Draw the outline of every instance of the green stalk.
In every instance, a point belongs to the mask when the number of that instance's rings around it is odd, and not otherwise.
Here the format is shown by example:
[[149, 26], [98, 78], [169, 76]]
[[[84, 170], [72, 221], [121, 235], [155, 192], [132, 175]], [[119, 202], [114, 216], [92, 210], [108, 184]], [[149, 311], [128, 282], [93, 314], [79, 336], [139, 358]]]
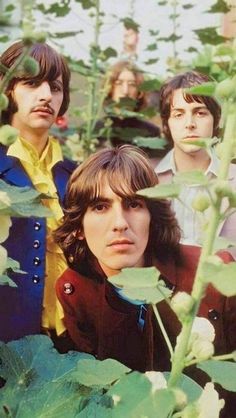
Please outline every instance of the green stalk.
[[84, 143], [85, 158], [89, 155], [90, 151], [90, 144], [93, 128], [93, 122], [96, 116], [96, 97], [97, 75], [98, 71], [97, 60], [98, 59], [97, 52], [97, 48], [99, 43], [100, 25], [100, 0], [96, 0], [95, 10], [96, 10], [95, 26], [94, 35], [94, 40], [93, 44], [94, 50], [92, 54], [91, 53], [92, 60], [91, 73], [91, 77], [89, 85], [88, 100], [88, 105], [87, 109], [88, 115], [86, 130], [86, 134]]
[[[183, 370], [186, 365], [185, 363], [185, 359], [187, 352], [188, 344], [194, 319], [199, 309], [201, 300], [204, 296], [206, 288], [208, 284], [202, 281], [202, 268], [209, 255], [212, 254], [214, 242], [217, 232], [217, 228], [220, 221], [220, 217], [221, 197], [218, 196], [215, 203], [212, 207], [212, 212], [209, 223], [200, 258], [191, 295], [195, 301], [194, 308], [187, 320], [183, 324], [181, 332], [178, 338], [178, 344], [175, 349], [173, 357], [171, 374], [168, 383], [168, 387], [176, 386]], [[230, 163], [235, 140], [236, 126], [236, 114], [233, 103], [227, 117], [224, 138], [224, 154], [222, 158], [218, 178], [220, 180], [226, 180]]]
[[173, 353], [173, 349], [167, 333], [163, 324], [162, 320], [156, 307], [157, 306], [153, 304], [152, 307], [157, 320], [163, 336], [164, 338], [170, 353], [172, 359]]

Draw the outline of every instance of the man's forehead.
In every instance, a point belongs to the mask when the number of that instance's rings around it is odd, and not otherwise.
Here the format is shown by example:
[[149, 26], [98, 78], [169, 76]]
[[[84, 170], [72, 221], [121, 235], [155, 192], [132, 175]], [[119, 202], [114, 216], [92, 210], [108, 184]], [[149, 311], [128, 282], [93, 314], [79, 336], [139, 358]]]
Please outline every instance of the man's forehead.
[[174, 91], [173, 91], [170, 103], [171, 109], [180, 108], [184, 108], [188, 107], [193, 108], [205, 108], [207, 107], [203, 101], [202, 102], [200, 97], [196, 100], [195, 101], [193, 96], [186, 93], [184, 89], [178, 89]]

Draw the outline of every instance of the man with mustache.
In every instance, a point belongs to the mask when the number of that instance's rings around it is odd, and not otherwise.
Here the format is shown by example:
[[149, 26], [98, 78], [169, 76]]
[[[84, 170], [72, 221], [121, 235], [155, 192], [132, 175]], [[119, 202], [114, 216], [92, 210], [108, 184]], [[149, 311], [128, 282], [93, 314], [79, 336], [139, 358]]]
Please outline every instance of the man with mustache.
[[[56, 340], [61, 341], [59, 337], [65, 329], [61, 320], [60, 306], [57, 300], [54, 289], [54, 283], [67, 266], [61, 250], [52, 240], [52, 231], [58, 226], [63, 214], [61, 206], [67, 182], [75, 164], [63, 158], [59, 144], [56, 139], [49, 136], [49, 130], [57, 117], [65, 113], [69, 105], [69, 91], [70, 71], [63, 57], [47, 44], [38, 43], [31, 47], [29, 53], [39, 64], [39, 72], [35, 77], [21, 69], [9, 82], [5, 92], [9, 100], [8, 108], [2, 113], [2, 121], [11, 125], [19, 131], [19, 135], [16, 141], [8, 147], [0, 145], [0, 178], [9, 184], [19, 187], [33, 187], [38, 191], [49, 195], [53, 198], [42, 202], [52, 211], [52, 217], [46, 219], [42, 218], [12, 218], [12, 224], [9, 237], [4, 244], [8, 252], [8, 256], [20, 262], [20, 267], [26, 274], [13, 274], [12, 277], [18, 288], [0, 286], [0, 340], [7, 341], [25, 336], [42, 332], [46, 333]], [[10, 46], [1, 56], [0, 63], [10, 69], [25, 50], [23, 42], [19, 41]], [[0, 77], [5, 76], [1, 72]]]
[[[160, 112], [162, 120], [164, 134], [173, 147], [158, 165], [155, 170], [161, 183], [170, 183], [175, 174], [195, 170], [199, 170], [205, 173], [208, 177], [213, 179], [217, 177], [220, 162], [213, 147], [203, 148], [198, 145], [197, 141], [207, 137], [210, 141], [210, 138], [219, 136], [219, 125], [221, 114], [221, 107], [214, 97], [187, 94], [184, 89], [200, 85], [211, 80], [207, 75], [194, 71], [190, 71], [185, 73], [176, 75], [164, 84], [160, 92]], [[172, 205], [182, 231], [182, 235], [181, 240], [183, 244], [190, 244], [201, 245], [204, 231], [204, 226], [209, 218], [207, 209], [204, 213], [197, 212], [193, 207], [200, 207], [204, 200], [204, 188], [200, 186], [185, 185], [182, 188], [179, 198], [172, 201]], [[222, 221], [219, 227], [218, 234], [225, 237], [236, 240], [236, 215], [232, 214], [226, 220]], [[231, 163], [228, 180], [235, 189], [236, 166]], [[231, 251], [235, 254], [235, 250]]]

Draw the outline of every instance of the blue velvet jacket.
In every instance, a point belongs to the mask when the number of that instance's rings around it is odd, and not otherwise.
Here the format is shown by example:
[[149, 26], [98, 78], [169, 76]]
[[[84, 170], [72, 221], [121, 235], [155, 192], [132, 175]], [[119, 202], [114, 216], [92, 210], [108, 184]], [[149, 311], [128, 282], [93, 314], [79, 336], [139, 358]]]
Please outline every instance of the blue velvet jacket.
[[[8, 256], [20, 262], [20, 268], [26, 272], [24, 275], [13, 273], [11, 277], [17, 285], [16, 288], [5, 286], [0, 286], [0, 341], [7, 341], [20, 338], [26, 335], [40, 333], [42, 306], [45, 272], [46, 218], [30, 218], [12, 218], [12, 224], [9, 237], [3, 244], [8, 252]], [[18, 159], [6, 155], [7, 148], [0, 145], [0, 178], [9, 184], [20, 187], [28, 186], [34, 187], [29, 177]], [[64, 196], [67, 182], [76, 164], [68, 160], [64, 160], [56, 164], [52, 169], [54, 181], [58, 194], [60, 203], [62, 203]]]

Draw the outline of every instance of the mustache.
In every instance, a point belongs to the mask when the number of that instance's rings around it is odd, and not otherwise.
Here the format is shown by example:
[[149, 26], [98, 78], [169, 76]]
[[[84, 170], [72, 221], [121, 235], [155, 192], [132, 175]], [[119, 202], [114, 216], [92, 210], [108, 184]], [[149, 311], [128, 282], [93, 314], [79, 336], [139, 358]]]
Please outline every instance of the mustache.
[[34, 106], [35, 107], [31, 108], [31, 112], [42, 111], [46, 111], [51, 114], [54, 115], [55, 113], [54, 109], [48, 104], [42, 104], [44, 105], [40, 105]]

